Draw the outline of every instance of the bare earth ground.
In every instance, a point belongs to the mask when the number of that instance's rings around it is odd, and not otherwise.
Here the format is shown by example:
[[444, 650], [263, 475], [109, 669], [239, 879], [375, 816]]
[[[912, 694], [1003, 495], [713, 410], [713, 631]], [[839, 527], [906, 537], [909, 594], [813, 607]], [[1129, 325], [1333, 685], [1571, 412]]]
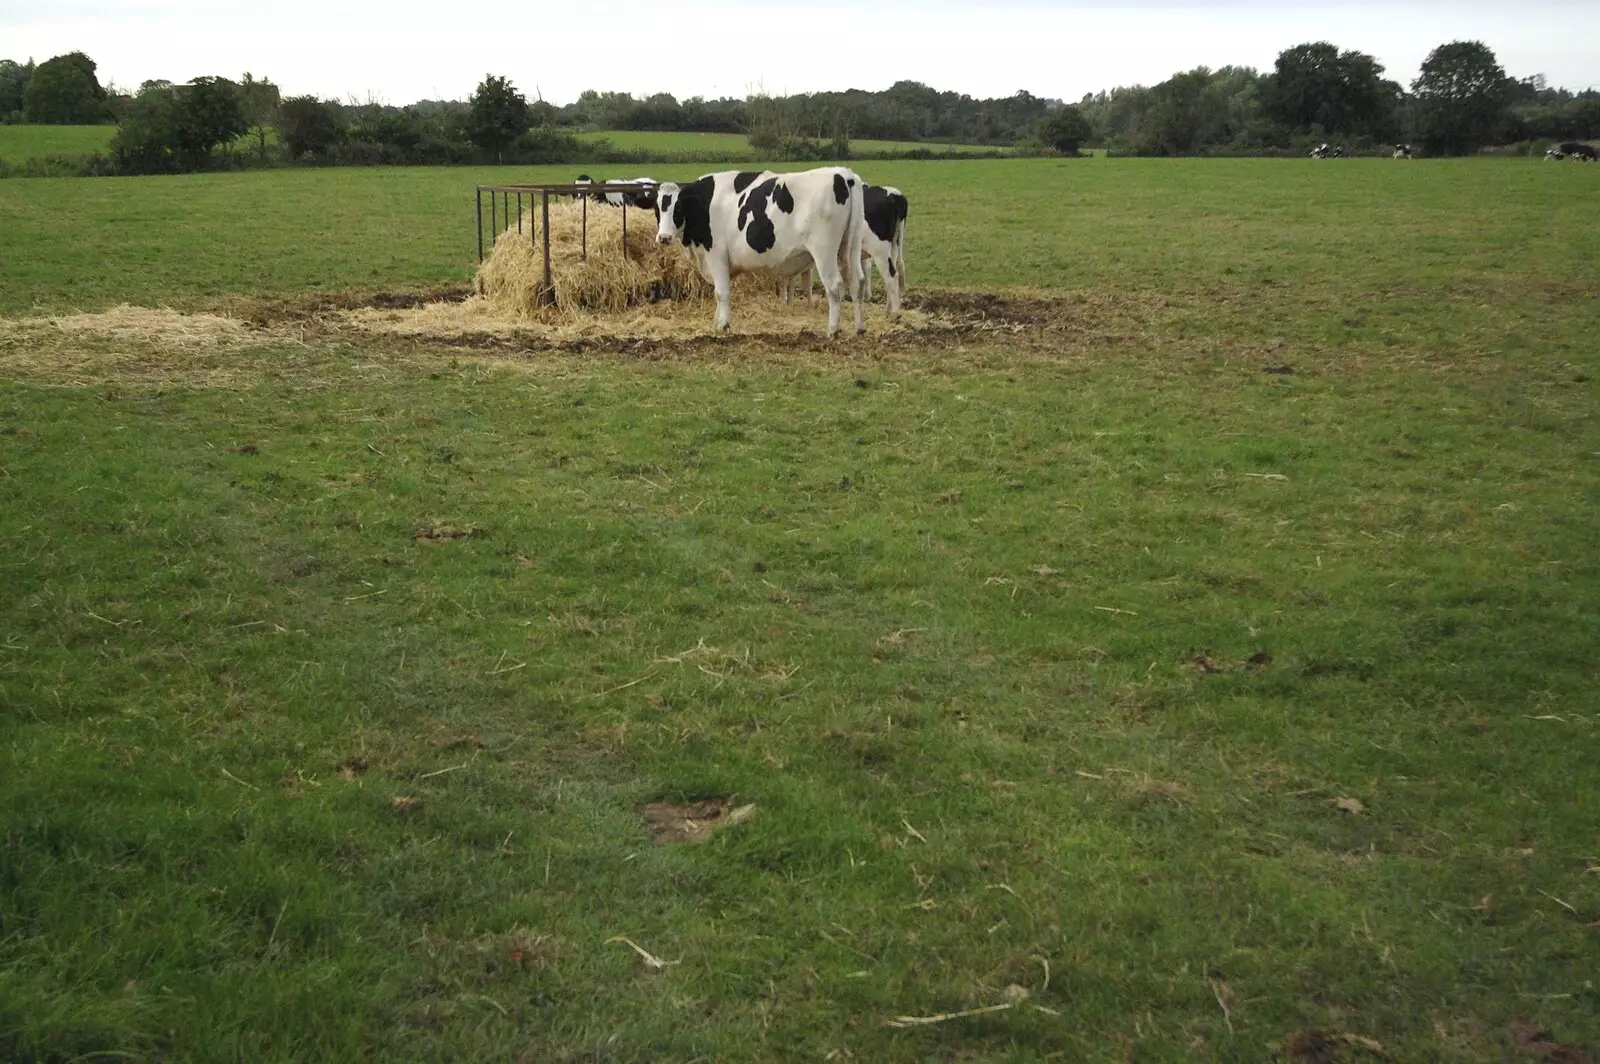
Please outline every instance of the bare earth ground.
[[824, 334], [826, 302], [735, 306], [734, 329], [720, 336], [710, 330], [711, 304], [642, 308], [624, 315], [578, 317], [559, 325], [530, 324], [498, 315], [466, 289], [442, 289], [426, 292], [233, 300], [212, 313], [123, 305], [104, 312], [47, 317], [0, 318], [0, 361], [15, 377], [68, 383], [155, 383], [229, 386], [257, 369], [236, 354], [267, 347], [333, 343], [358, 345], [385, 359], [435, 357], [441, 352], [475, 351], [488, 360], [517, 362], [547, 354], [592, 354], [663, 360], [822, 357], [833, 360], [879, 359], [961, 349], [975, 342], [995, 341], [1062, 352], [1129, 343], [1153, 307], [1084, 297], [933, 291], [909, 294], [900, 321], [890, 322], [881, 303], [868, 306], [868, 334], [828, 340]]

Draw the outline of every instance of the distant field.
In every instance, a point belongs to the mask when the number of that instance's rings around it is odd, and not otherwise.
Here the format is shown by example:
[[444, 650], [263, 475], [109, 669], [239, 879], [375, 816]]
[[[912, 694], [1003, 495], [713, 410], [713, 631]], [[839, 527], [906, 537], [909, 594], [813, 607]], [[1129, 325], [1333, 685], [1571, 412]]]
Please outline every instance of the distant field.
[[[537, 337], [374, 337], [323, 313], [307, 293], [409, 291], [471, 277], [473, 184], [572, 177], [571, 167], [294, 170], [149, 179], [0, 181], [0, 1061], [476, 1062], [1005, 1064], [1472, 1064], [1591, 1060], [1600, 1048], [1600, 804], [1593, 800], [1600, 708], [1594, 619], [1600, 596], [1600, 249], [1600, 168], [1512, 161], [1096, 160], [861, 164], [911, 197], [907, 255], [913, 296], [971, 314], [947, 334], [885, 334], [878, 304], [861, 339], [739, 333], [684, 342], [547, 346]], [[652, 845], [646, 806], [731, 796], [755, 815], [698, 845]], [[124, 303], [251, 315], [97, 312]]]
[[117, 128], [112, 125], [80, 126], [30, 125], [0, 125], [0, 158], [15, 163], [20, 163], [31, 157], [55, 154], [87, 154], [106, 151]]
[[[753, 159], [757, 156], [743, 134], [716, 133], [611, 131], [578, 134], [582, 140], [606, 139], [619, 148], [651, 151], [666, 154], [699, 151], [734, 154]], [[906, 152], [917, 150], [971, 152], [993, 151], [997, 149], [974, 146], [946, 145], [934, 142], [901, 142], [862, 139], [850, 141], [852, 149], [859, 152]]]

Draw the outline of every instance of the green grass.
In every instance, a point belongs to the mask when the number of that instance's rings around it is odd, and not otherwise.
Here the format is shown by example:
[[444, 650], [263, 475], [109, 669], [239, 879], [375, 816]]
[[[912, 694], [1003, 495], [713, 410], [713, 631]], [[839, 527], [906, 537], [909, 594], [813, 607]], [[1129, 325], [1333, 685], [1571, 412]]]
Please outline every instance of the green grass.
[[[756, 159], [757, 155], [744, 134], [617, 130], [578, 134], [584, 140], [607, 140], [619, 149], [647, 151], [670, 155], [701, 151]], [[850, 141], [853, 150], [866, 153], [885, 152], [906, 152], [918, 150], [969, 152], [987, 152], [995, 149], [978, 146], [948, 145], [937, 142], [914, 142], [862, 139]]]
[[[1594, 605], [1600, 592], [1595, 269], [1583, 167], [1100, 162], [891, 164], [867, 172], [912, 194], [912, 283], [1054, 290], [1047, 329], [904, 349], [861, 342], [776, 348], [741, 342], [663, 354], [487, 352], [290, 331], [210, 354], [154, 337], [0, 336], [0, 1058], [22, 1060], [756, 1060], [1267, 1061], [1273, 1044], [1306, 1029], [1377, 1039], [1395, 1061], [1503, 1061], [1519, 1017], [1592, 1050], [1600, 1045]], [[164, 302], [196, 307], [248, 290], [419, 286], [462, 277], [470, 171], [325, 171], [139, 181], [0, 184], [0, 226], [25, 241], [2, 273], [8, 310]], [[700, 847], [651, 847], [638, 806], [735, 792], [760, 815]], [[903, 1031], [886, 1021], [1006, 1003], [1009, 986], [1028, 990], [1019, 1008]], [[415, 537], [441, 525], [471, 534], [436, 544]], [[48, 216], [71, 212], [75, 227], [47, 241]], [[617, 935], [672, 963], [654, 972]]]
[[[1542, 299], [1580, 295], [1600, 269], [1596, 248], [1569, 235], [1593, 224], [1592, 170], [1515, 161], [1420, 162], [1412, 168], [1370, 159], [1330, 168], [1315, 161], [1211, 160], [1175, 165], [1168, 161], [1088, 159], [862, 163], [864, 177], [903, 188], [912, 200], [906, 252], [914, 284], [1195, 293], [1238, 290], [1248, 300], [1286, 287], [1324, 304], [1318, 324], [1338, 319], [1340, 309], [1380, 318], [1422, 339], [1433, 328], [1436, 298], [1468, 303], [1472, 289], [1526, 289], [1504, 294], [1524, 320], [1526, 343], [1539, 342]], [[0, 223], [11, 251], [0, 274], [0, 313], [212, 300], [233, 294], [460, 283], [470, 279], [475, 259], [472, 188], [477, 182], [570, 181], [575, 167], [348, 168], [116, 179], [19, 179], [0, 183]], [[662, 179], [694, 177], [704, 166], [654, 167]], [[594, 176], [633, 176], [626, 165]]]
[[83, 126], [35, 125], [12, 125], [0, 124], [0, 159], [19, 164], [30, 158], [56, 154], [89, 154], [108, 151], [116, 128], [112, 125]]

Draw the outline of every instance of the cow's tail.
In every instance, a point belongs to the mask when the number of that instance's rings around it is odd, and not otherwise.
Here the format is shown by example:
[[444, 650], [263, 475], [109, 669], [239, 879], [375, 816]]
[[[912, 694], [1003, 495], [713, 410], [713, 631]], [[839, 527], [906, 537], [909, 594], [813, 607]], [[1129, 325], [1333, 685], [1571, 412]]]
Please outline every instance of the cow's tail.
[[846, 276], [856, 318], [856, 332], [862, 331], [864, 318], [863, 301], [863, 290], [864, 279], [861, 260], [865, 230], [864, 203], [864, 182], [853, 170], [845, 169], [849, 189], [848, 206], [849, 215], [847, 225], [844, 251], [848, 268]]
[[902, 297], [906, 289], [906, 276], [903, 252], [907, 213], [907, 202], [902, 198], [897, 214], [893, 246], [891, 252], [893, 260], [897, 273], [897, 280]]

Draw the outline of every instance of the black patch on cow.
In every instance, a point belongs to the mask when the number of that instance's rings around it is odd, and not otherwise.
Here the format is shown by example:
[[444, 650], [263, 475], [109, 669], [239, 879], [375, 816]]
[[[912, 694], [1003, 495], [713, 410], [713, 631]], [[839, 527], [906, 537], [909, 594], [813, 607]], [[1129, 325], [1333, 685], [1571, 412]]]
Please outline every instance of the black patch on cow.
[[713, 178], [706, 176], [691, 184], [682, 186], [672, 210], [674, 226], [682, 229], [684, 246], [700, 246], [709, 251], [713, 246], [710, 210], [714, 184]]
[[795, 207], [795, 202], [792, 194], [784, 184], [777, 184], [773, 194], [772, 201], [779, 210], [787, 214], [793, 214]]
[[833, 181], [834, 187], [834, 192], [837, 202], [842, 205], [848, 203], [849, 193], [849, 188], [842, 174], [835, 173]]
[[776, 178], [770, 178], [752, 188], [747, 195], [738, 215], [738, 228], [743, 231], [750, 247], [759, 254], [770, 251], [776, 244], [775, 227], [767, 212], [768, 203], [778, 185]]
[[896, 277], [897, 273], [893, 257], [891, 256], [888, 260], [888, 266], [889, 276], [892, 278]]
[[742, 192], [759, 178], [760, 172], [747, 171], [745, 172], [739, 172], [734, 179], [733, 186], [735, 192]]
[[863, 189], [864, 214], [868, 227], [877, 238], [885, 242], [892, 242], [898, 222], [904, 220], [907, 215], [908, 205], [905, 195], [889, 193], [884, 187], [865, 185]]

